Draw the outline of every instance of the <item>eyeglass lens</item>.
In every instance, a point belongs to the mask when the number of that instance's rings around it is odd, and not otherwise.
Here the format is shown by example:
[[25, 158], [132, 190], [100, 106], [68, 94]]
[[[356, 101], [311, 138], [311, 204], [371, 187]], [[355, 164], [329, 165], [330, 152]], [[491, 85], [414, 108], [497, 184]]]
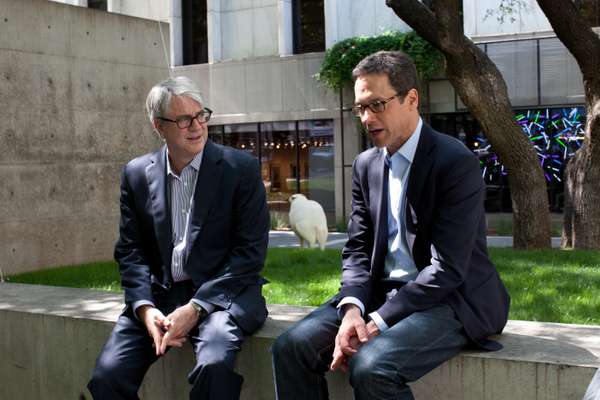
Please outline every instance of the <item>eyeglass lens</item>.
[[383, 111], [385, 107], [385, 103], [381, 101], [377, 101], [366, 105], [356, 105], [352, 108], [353, 112], [356, 116], [362, 116], [367, 108], [368, 108], [374, 113], [379, 113]]
[[193, 117], [187, 116], [177, 120], [176, 122], [178, 127], [181, 129], [185, 129], [191, 126], [192, 123], [194, 119], [197, 119], [199, 123], [204, 123], [209, 121], [211, 114], [211, 112], [205, 109], [199, 112], [194, 116]]

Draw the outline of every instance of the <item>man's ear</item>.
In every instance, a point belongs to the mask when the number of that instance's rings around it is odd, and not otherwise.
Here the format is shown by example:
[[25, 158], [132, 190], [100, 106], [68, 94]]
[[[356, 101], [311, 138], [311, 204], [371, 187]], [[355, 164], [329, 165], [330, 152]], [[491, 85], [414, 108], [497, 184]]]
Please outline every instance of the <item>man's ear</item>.
[[418, 108], [419, 104], [419, 96], [418, 91], [414, 88], [413, 88], [408, 91], [406, 98], [408, 102], [408, 105], [412, 108], [410, 109], [415, 110]]
[[160, 123], [158, 120], [154, 119], [152, 122], [153, 129], [159, 137], [160, 139], [164, 140], [164, 138], [161, 132], [160, 127]]

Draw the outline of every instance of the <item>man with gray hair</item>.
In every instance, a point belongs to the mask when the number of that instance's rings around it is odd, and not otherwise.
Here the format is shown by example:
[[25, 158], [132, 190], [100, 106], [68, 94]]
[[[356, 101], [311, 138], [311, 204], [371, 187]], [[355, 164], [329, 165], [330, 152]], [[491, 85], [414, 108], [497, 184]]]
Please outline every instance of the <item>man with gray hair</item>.
[[324, 373], [328, 370], [347, 369], [356, 400], [414, 399], [409, 384], [460, 352], [468, 343], [491, 351], [501, 346], [486, 337], [501, 332], [507, 320], [510, 297], [487, 254], [484, 203], [485, 189], [477, 158], [459, 140], [434, 131], [423, 122], [419, 115], [418, 77], [412, 59], [400, 52], [378, 52], [363, 59], [353, 71], [355, 98], [353, 110], [369, 134], [375, 147], [358, 155], [353, 164], [352, 209], [348, 229], [348, 240], [342, 252], [342, 285], [337, 295], [281, 335], [273, 345], [273, 362], [278, 400], [326, 399], [328, 395]]
[[240, 151], [212, 143], [208, 138], [207, 124], [213, 112], [204, 105], [198, 89], [192, 81], [182, 76], [168, 79], [154, 86], [147, 95], [146, 106], [152, 126], [166, 143], [159, 150], [132, 160], [124, 167], [121, 181], [120, 218], [120, 235], [115, 248], [115, 258], [119, 265], [126, 306], [98, 359], [88, 388], [95, 399], [138, 399], [137, 393], [147, 369], [171, 347], [181, 347], [186, 340], [190, 341], [196, 356], [196, 365], [187, 377], [191, 386], [190, 399], [239, 399], [243, 378], [233, 370], [235, 357], [245, 337], [256, 331], [265, 320], [267, 313], [261, 290], [264, 280], [259, 274], [265, 259], [268, 239], [269, 219], [265, 192], [256, 159]]

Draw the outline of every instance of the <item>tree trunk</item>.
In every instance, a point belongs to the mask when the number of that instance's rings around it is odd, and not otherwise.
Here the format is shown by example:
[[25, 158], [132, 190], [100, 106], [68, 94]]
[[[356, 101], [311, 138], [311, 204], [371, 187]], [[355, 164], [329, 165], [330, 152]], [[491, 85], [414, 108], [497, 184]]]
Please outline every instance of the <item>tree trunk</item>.
[[508, 171], [508, 175], [513, 207], [513, 247], [518, 248], [550, 248], [550, 230], [549, 205], [544, 175], [535, 150], [514, 119], [514, 114], [511, 107], [505, 82], [498, 69], [485, 53], [464, 36], [459, 17], [459, 0], [433, 1], [433, 11], [416, 0], [387, 0], [387, 5], [391, 7], [399, 17], [444, 54], [446, 61], [446, 74], [461, 99], [480, 124], [495, 152]]
[[600, 68], [600, 39], [583, 16], [582, 12], [588, 4], [584, 1], [582, 9], [578, 9], [572, 1], [556, 0], [538, 0], [538, 4], [550, 22], [557, 36], [576, 59], [582, 73], [586, 102], [587, 119], [584, 142], [582, 146], [568, 164], [565, 173], [565, 205], [562, 246], [586, 249], [600, 249]]

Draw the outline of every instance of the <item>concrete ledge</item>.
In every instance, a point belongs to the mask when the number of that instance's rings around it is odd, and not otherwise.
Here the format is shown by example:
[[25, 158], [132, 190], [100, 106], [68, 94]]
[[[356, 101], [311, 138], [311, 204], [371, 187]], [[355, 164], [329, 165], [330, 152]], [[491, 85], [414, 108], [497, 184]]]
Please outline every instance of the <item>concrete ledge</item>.
[[[77, 399], [82, 394], [89, 399], [85, 386], [96, 358], [123, 306], [121, 295], [88, 290], [5, 283], [0, 285], [0, 383], [0, 399]], [[505, 346], [503, 350], [493, 353], [466, 351], [438, 368], [413, 385], [417, 399], [484, 400], [508, 399], [513, 400], [580, 400], [600, 363], [600, 326], [573, 325], [519, 321], [510, 321], [503, 335], [498, 338]], [[263, 328], [246, 342], [239, 356], [237, 368], [245, 377], [242, 398], [248, 400], [274, 399], [269, 348], [274, 338], [293, 322], [302, 317], [313, 308], [269, 305], [270, 316]], [[185, 377], [193, 364], [191, 349], [187, 346], [182, 349], [175, 349], [151, 368], [140, 393], [143, 399], [187, 399], [188, 387]], [[332, 399], [352, 399], [351, 389], [342, 373], [328, 375]]]

